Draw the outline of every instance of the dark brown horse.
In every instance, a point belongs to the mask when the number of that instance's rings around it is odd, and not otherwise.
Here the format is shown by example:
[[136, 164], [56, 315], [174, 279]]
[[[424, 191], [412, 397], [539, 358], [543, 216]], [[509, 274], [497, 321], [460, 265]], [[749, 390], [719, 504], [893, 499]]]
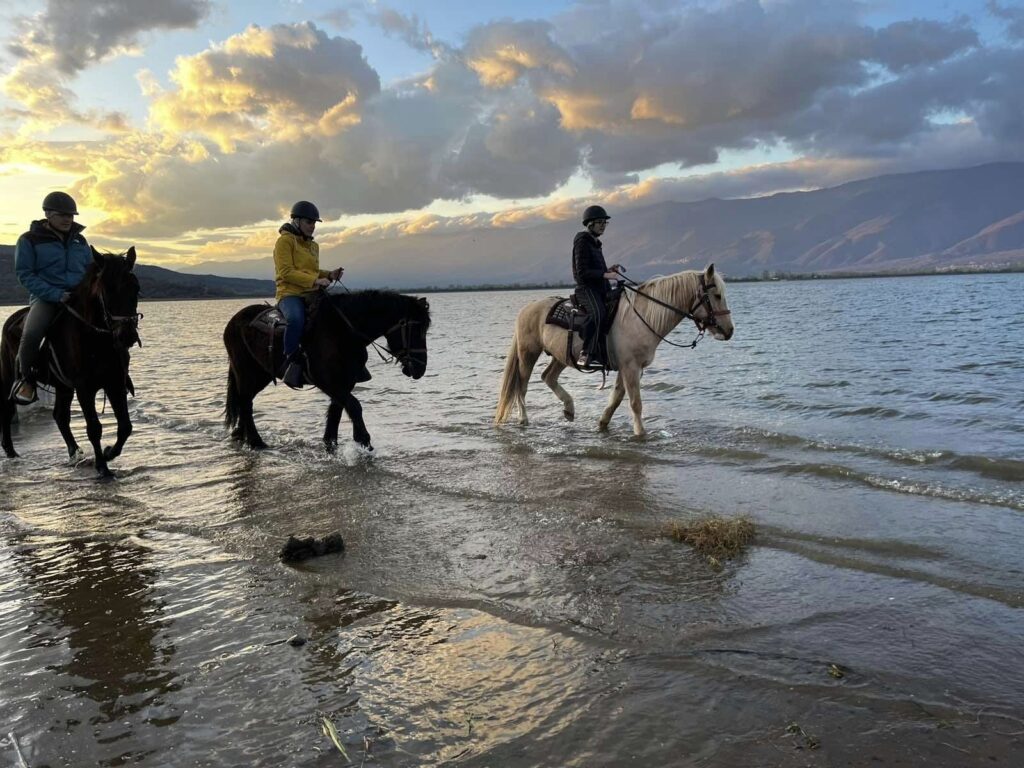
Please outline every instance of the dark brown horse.
[[[133, 271], [137, 255], [133, 246], [124, 254], [101, 254], [93, 248], [93, 262], [48, 331], [50, 354], [43, 359], [38, 382], [53, 387], [55, 394], [53, 417], [72, 457], [80, 450], [70, 427], [70, 411], [73, 394], [77, 398], [86, 421], [88, 438], [94, 450], [96, 470], [101, 477], [113, 477], [107, 463], [119, 456], [132, 430], [126, 398], [131, 384], [128, 372], [130, 346], [139, 342], [138, 322], [141, 317], [137, 310], [140, 285]], [[27, 307], [15, 313], [4, 324], [0, 346], [0, 442], [8, 458], [17, 457], [12, 438], [12, 427], [15, 405], [10, 395], [16, 376], [16, 359]], [[100, 390], [104, 391], [117, 419], [117, 441], [104, 449], [101, 445], [102, 427], [96, 410], [95, 399]]]
[[[424, 374], [427, 364], [426, 334], [430, 324], [429, 306], [426, 299], [385, 291], [369, 290], [334, 296], [319, 295], [302, 343], [309, 361], [308, 374], [315, 386], [331, 397], [323, 440], [330, 452], [337, 447], [338, 427], [342, 410], [348, 413], [353, 423], [353, 440], [372, 450], [360, 403], [351, 393], [367, 361], [367, 346], [382, 336], [386, 339], [387, 349], [400, 365], [405, 375], [417, 380]], [[249, 305], [234, 315], [224, 330], [224, 342], [230, 359], [225, 416], [225, 425], [233, 429], [232, 437], [255, 449], [267, 447], [256, 429], [253, 414], [253, 399], [275, 378], [271, 371], [280, 371], [283, 353], [276, 343], [272, 360], [266, 332], [251, 326], [252, 321], [268, 307], [264, 305]]]

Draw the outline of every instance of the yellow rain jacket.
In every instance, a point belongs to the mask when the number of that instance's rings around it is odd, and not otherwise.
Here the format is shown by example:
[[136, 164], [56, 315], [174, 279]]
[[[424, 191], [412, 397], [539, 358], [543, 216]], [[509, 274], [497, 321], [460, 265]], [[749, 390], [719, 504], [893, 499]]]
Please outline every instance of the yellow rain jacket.
[[276, 293], [275, 302], [289, 296], [299, 296], [314, 291], [314, 281], [321, 277], [327, 278], [330, 272], [319, 269], [319, 246], [315, 241], [306, 239], [290, 224], [284, 224], [280, 230], [280, 236], [275, 244], [274, 253]]

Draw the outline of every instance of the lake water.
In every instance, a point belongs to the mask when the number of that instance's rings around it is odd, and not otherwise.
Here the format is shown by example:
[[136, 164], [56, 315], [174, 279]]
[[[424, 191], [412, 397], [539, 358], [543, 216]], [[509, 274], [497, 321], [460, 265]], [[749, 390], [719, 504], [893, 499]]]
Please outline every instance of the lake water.
[[[357, 390], [376, 449], [371, 456], [349, 443], [332, 458], [319, 447], [326, 401], [319, 393], [270, 389], [257, 399], [257, 422], [272, 450], [258, 454], [233, 445], [221, 425], [227, 363], [220, 332], [242, 301], [159, 302], [143, 306], [143, 349], [134, 351], [134, 433], [110, 483], [96, 483], [90, 462], [70, 466], [48, 412], [25, 413], [15, 436], [22, 459], [0, 463], [0, 763], [17, 765], [11, 732], [29, 766], [339, 766], [347, 762], [320, 730], [321, 716], [333, 721], [353, 765], [581, 766], [1024, 765], [1024, 275], [733, 284], [728, 291], [737, 333], [729, 343], [706, 339], [695, 351], [663, 347], [642, 382], [649, 437], [635, 439], [625, 404], [605, 434], [595, 428], [607, 395], [594, 377], [563, 374], [578, 406], [574, 424], [535, 373], [529, 394], [531, 426], [491, 426], [498, 383], [515, 313], [542, 292], [433, 294], [428, 374], [416, 382], [371, 357], [372, 382]], [[663, 534], [666, 524], [710, 514], [750, 517], [758, 535], [749, 553], [718, 568]], [[338, 529], [348, 550], [293, 568], [279, 564], [276, 553], [290, 533], [322, 536]]]

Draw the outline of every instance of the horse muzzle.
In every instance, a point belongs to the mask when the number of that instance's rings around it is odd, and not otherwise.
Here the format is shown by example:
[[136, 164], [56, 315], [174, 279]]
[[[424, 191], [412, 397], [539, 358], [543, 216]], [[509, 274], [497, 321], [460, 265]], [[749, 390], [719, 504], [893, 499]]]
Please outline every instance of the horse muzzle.
[[421, 359], [417, 357], [409, 357], [402, 361], [402, 373], [406, 376], [416, 380], [420, 379], [425, 374], [427, 362], [425, 358]]

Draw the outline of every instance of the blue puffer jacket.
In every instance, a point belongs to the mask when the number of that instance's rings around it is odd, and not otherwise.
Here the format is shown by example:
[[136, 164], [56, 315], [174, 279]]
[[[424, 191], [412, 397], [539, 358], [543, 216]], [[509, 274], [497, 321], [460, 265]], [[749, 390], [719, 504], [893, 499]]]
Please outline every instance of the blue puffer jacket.
[[65, 242], [56, 232], [46, 226], [46, 219], [32, 222], [30, 229], [18, 239], [15, 252], [15, 269], [18, 280], [30, 293], [32, 299], [40, 299], [51, 302], [59, 302], [64, 292], [72, 290], [80, 284], [93, 257], [89, 245], [81, 233], [84, 227], [74, 222]]

